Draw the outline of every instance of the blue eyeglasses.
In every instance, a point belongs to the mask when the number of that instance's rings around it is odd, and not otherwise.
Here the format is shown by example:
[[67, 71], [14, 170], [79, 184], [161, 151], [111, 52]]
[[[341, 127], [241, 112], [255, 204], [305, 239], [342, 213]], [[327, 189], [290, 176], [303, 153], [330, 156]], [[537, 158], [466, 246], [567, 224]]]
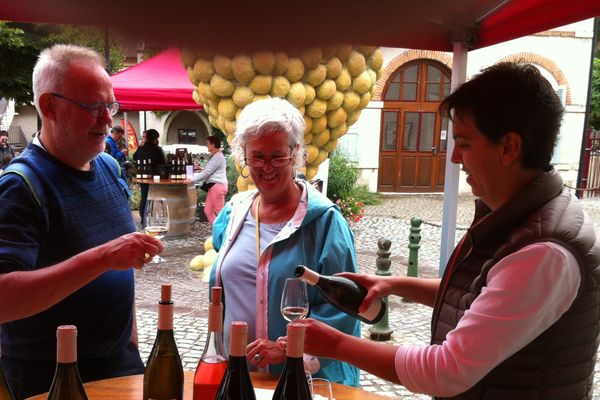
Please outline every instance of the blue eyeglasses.
[[76, 100], [66, 97], [58, 93], [53, 92], [52, 95], [56, 97], [70, 102], [75, 104], [89, 112], [95, 119], [102, 114], [105, 108], [108, 109], [110, 115], [113, 116], [118, 112], [120, 108], [120, 104], [117, 102], [108, 103], [98, 102], [91, 105], [86, 104]]

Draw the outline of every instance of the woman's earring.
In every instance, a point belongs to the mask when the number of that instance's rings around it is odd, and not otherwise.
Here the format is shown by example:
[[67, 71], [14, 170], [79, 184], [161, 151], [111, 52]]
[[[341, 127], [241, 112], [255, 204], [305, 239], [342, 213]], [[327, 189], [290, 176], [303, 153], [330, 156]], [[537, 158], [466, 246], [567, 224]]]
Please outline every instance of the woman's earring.
[[[241, 176], [246, 179], [247, 178], [250, 176], [249, 169], [250, 168], [246, 165], [242, 166], [240, 173]], [[247, 175], [244, 175], [244, 171], [247, 167], [248, 169]]]

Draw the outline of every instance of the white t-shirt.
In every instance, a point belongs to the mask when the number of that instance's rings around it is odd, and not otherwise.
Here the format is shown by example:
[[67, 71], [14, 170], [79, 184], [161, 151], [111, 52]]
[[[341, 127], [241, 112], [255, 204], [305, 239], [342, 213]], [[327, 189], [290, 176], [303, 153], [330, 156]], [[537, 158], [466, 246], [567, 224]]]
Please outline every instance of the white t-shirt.
[[500, 260], [489, 272], [486, 285], [459, 322], [455, 329], [448, 333], [446, 340], [440, 345], [400, 346], [396, 352], [395, 361], [396, 373], [401, 383], [408, 389], [414, 392], [446, 397], [462, 393], [473, 386], [495, 367], [528, 344], [559, 319], [569, 308], [575, 299], [581, 280], [581, 273], [574, 255], [564, 247], [550, 241], [530, 245]]

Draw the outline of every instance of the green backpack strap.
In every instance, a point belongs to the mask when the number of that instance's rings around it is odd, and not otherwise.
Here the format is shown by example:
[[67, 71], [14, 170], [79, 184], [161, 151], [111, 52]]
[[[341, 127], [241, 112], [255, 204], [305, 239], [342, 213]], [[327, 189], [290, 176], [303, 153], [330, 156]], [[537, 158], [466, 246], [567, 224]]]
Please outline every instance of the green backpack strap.
[[49, 218], [44, 187], [37, 173], [28, 165], [22, 162], [12, 162], [9, 166], [4, 169], [0, 175], [0, 177], [11, 173], [20, 176], [29, 188], [36, 203], [42, 212], [47, 226], [48, 226]]
[[128, 199], [131, 195], [131, 191], [126, 181], [122, 176], [122, 172], [121, 168], [119, 164], [112, 156], [107, 153], [101, 152], [98, 157], [104, 164], [108, 165], [110, 172], [112, 177], [121, 189], [126, 195]]

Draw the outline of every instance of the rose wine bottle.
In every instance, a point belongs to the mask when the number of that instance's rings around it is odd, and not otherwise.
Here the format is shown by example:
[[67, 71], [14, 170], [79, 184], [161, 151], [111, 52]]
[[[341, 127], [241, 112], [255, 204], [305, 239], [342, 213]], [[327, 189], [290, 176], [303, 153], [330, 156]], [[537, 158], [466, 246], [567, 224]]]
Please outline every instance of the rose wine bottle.
[[359, 313], [358, 310], [367, 293], [367, 289], [352, 280], [342, 277], [321, 275], [300, 264], [295, 270], [295, 275], [309, 284], [316, 287], [330, 303], [342, 311], [368, 324], [373, 324], [377, 322], [384, 316], [386, 309], [386, 304], [381, 298], [373, 301], [368, 309], [364, 313]]
[[291, 322], [287, 326], [287, 341], [286, 358], [285, 363], [272, 398], [274, 400], [309, 400], [312, 398], [311, 393], [306, 377], [303, 360], [304, 340], [304, 334], [305, 328], [303, 324]]
[[222, 291], [221, 287], [213, 286], [211, 293], [211, 302], [209, 306], [208, 327], [208, 335], [203, 352], [194, 375], [193, 400], [214, 400], [218, 389], [227, 368], [227, 360], [224, 349], [222, 324], [223, 316], [223, 306], [221, 301]]
[[246, 322], [233, 321], [231, 325], [230, 346], [230, 353], [229, 355], [227, 369], [218, 389], [216, 399], [219, 400], [256, 400], [255, 394], [248, 370], [246, 359], [247, 331], [248, 329]]
[[170, 284], [163, 284], [161, 287], [161, 299], [158, 305], [158, 329], [156, 338], [147, 363], [144, 375], [143, 384], [143, 400], [183, 400], [183, 395], [184, 376], [182, 364], [174, 338], [173, 331], [173, 303], [171, 300], [171, 294], [172, 288]]
[[72, 325], [64, 325], [57, 328], [57, 360], [55, 374], [49, 391], [48, 400], [62, 400], [66, 399], [73, 400], [87, 400], [87, 396], [84, 389], [79, 373], [77, 365], [77, 328]]

